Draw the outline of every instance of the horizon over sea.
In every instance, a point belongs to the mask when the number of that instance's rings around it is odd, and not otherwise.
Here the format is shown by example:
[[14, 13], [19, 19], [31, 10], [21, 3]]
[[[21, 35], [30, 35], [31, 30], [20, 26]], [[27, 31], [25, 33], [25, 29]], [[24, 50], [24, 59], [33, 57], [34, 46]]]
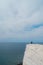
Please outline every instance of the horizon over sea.
[[[6, 42], [4, 43], [0, 43], [0, 65], [16, 65], [21, 62], [22, 62], [23, 58], [26, 45], [27, 44], [29, 43], [22, 42], [20, 43], [16, 42], [18, 43], [14, 42]], [[42, 42], [41, 44], [43, 44]]]
[[23, 57], [25, 49], [26, 43], [17, 43], [11, 42], [13, 43], [9, 42], [10, 43], [4, 42], [6, 43], [0, 43], [0, 65], [16, 65], [21, 62], [22, 62]]

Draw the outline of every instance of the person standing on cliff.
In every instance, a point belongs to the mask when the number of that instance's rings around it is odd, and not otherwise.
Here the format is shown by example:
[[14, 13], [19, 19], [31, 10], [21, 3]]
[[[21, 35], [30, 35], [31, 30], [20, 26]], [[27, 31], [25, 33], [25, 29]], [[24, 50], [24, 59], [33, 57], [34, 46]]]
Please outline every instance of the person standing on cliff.
[[33, 43], [31, 40], [31, 45]]

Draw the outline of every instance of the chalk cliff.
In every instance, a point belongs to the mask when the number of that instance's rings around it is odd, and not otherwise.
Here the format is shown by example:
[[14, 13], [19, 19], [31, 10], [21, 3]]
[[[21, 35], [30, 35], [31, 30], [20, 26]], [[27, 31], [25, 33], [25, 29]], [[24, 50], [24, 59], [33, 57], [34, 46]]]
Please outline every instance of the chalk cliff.
[[39, 44], [27, 44], [26, 47], [24, 54], [23, 63], [23, 65], [43, 65], [43, 45]]

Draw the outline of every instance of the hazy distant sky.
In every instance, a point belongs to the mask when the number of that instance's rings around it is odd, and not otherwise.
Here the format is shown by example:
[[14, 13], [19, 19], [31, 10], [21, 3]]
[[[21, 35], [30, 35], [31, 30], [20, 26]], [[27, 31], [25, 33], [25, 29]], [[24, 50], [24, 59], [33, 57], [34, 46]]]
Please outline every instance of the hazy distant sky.
[[43, 0], [0, 0], [0, 43], [2, 41], [6, 42], [5, 41], [7, 42], [8, 41], [12, 42], [11, 41], [15, 42], [13, 41], [17, 42], [18, 41], [19, 42], [24, 41], [28, 42], [26, 41], [32, 41], [30, 40], [34, 41], [39, 42], [37, 41], [43, 42]]

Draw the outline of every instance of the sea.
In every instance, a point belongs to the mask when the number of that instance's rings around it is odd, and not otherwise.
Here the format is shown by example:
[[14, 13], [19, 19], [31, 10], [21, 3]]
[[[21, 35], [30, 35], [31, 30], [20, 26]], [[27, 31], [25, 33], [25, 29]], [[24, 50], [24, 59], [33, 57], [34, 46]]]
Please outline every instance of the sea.
[[[26, 48], [26, 44], [30, 44], [29, 43], [21, 42], [17, 43], [19, 42], [7, 42], [3, 43], [0, 43], [0, 65], [16, 65], [22, 62], [23, 62], [24, 53]], [[36, 43], [39, 44], [43, 44], [43, 43]], [[35, 42], [34, 44], [36, 44]]]
[[18, 42], [20, 43], [12, 42], [6, 42], [4, 43], [0, 43], [0, 65], [17, 65], [17, 64], [22, 62], [23, 61], [24, 53], [26, 46], [27, 43], [23, 42], [23, 43]]

